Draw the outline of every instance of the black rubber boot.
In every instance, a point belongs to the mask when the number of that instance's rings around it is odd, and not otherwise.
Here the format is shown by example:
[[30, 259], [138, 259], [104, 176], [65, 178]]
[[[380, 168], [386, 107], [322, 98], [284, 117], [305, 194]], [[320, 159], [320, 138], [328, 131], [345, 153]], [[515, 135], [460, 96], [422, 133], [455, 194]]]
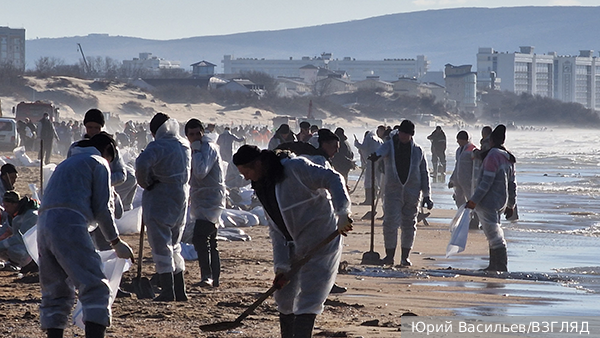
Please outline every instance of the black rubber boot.
[[303, 314], [299, 315], [296, 315], [294, 321], [294, 338], [311, 338], [314, 325], [316, 317], [316, 314]]
[[185, 288], [184, 273], [183, 271], [173, 275], [174, 280], [174, 284], [175, 300], [178, 301], [188, 301], [188, 299]]
[[159, 283], [162, 289], [159, 295], [152, 300], [157, 301], [175, 301], [174, 282], [174, 277], [172, 272], [168, 273], [158, 274], [159, 279]]
[[53, 328], [45, 330], [47, 331], [47, 338], [63, 338], [64, 330], [62, 329]]
[[286, 315], [282, 313], [279, 313], [280, 327], [281, 334], [281, 338], [293, 338], [294, 336], [294, 322], [295, 316], [294, 314], [290, 314]]
[[210, 242], [211, 246], [211, 261], [210, 265], [211, 267], [212, 281], [213, 279], [212, 286], [214, 287], [218, 287], [219, 285], [219, 281], [221, 268], [220, 257], [219, 252], [217, 248], [216, 237], [213, 241], [212, 237]]
[[409, 260], [409, 256], [411, 249], [409, 248], [401, 248], [401, 266], [407, 267], [408, 266], [412, 266], [412, 262]]
[[104, 338], [105, 336], [106, 327], [103, 325], [92, 322], [87, 321], [86, 323], [85, 321], [85, 337], [88, 338]]
[[504, 272], [508, 271], [507, 268], [507, 251], [505, 246], [500, 248], [492, 249], [489, 250], [490, 256], [489, 263], [488, 267], [484, 268], [483, 271], [494, 272]]
[[387, 248], [385, 249], [386, 255], [381, 261], [381, 264], [384, 265], [394, 265], [394, 258], [396, 249], [395, 247], [393, 248]]

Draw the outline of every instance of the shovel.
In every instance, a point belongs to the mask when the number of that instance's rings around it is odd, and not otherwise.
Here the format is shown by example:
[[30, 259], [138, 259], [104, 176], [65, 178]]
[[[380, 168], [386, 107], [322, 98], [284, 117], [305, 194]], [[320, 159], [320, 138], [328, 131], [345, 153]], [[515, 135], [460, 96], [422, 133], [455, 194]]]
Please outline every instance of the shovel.
[[421, 205], [419, 212], [417, 216], [417, 223], [422, 222], [425, 226], [429, 226], [429, 224], [427, 220], [426, 219], [431, 213], [429, 212], [425, 213], [423, 208]]
[[141, 276], [142, 269], [143, 249], [144, 243], [144, 239], [145, 225], [142, 218], [142, 221], [140, 235], [139, 249], [138, 260], [137, 275], [132, 281], [133, 290], [136, 295], [138, 299], [153, 299], [155, 296], [154, 291], [151, 284], [149, 279]]
[[[228, 321], [210, 324], [202, 325], [201, 324], [200, 329], [205, 332], [212, 332], [228, 330], [236, 328], [242, 325], [241, 322], [252, 313], [268, 298], [277, 290], [277, 286], [273, 285], [258, 299], [252, 304], [240, 315], [233, 321]], [[286, 280], [290, 280], [312, 257], [314, 254], [325, 246], [338, 236], [340, 233], [337, 229], [309, 251], [305, 256], [291, 264], [291, 268], [285, 275]]]
[[349, 194], [353, 194], [357, 188], [361, 179], [362, 178], [365, 171], [364, 167], [363, 169], [362, 167], [361, 172], [357, 180], [355, 185], [351, 191], [349, 191]]
[[381, 261], [379, 253], [374, 251], [374, 228], [376, 211], [375, 184], [375, 161], [372, 161], [372, 171], [371, 184], [373, 188], [371, 196], [371, 208], [370, 215], [371, 227], [370, 250], [364, 253], [362, 257], [361, 264], [370, 265], [379, 265]]

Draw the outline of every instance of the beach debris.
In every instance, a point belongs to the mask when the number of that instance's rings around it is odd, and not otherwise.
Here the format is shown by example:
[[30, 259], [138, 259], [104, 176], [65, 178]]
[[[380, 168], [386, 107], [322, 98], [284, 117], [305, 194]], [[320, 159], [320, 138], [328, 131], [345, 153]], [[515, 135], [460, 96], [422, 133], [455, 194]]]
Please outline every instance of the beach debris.
[[372, 320], [366, 321], [360, 324], [360, 326], [366, 326], [375, 327], [379, 327], [379, 320], [377, 319]]

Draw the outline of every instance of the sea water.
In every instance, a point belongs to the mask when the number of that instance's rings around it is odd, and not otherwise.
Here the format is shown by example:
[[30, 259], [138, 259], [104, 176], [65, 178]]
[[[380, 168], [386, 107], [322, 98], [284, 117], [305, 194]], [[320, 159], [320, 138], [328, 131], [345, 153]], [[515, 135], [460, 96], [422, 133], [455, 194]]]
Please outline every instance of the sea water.
[[[529, 307], [517, 306], [498, 309], [469, 309], [474, 313], [486, 312], [490, 315], [546, 314], [550, 310], [562, 315], [589, 315], [591, 311], [600, 311], [600, 200], [600, 131], [587, 129], [531, 128], [527, 130], [507, 130], [505, 147], [516, 156], [517, 198], [519, 220], [512, 222], [503, 220], [502, 225], [508, 245], [509, 269], [515, 277], [542, 275], [559, 276], [563, 282], [546, 282], [514, 286], [505, 284], [500, 292], [517, 295], [533, 295], [556, 301]], [[468, 247], [465, 252], [448, 259], [437, 257], [440, 267], [445, 266], [461, 269], [477, 269], [487, 266], [487, 261], [468, 255]], [[456, 209], [452, 196], [452, 190], [447, 188], [447, 183], [432, 183], [432, 198], [437, 208]], [[451, 174], [455, 162], [456, 138], [457, 128], [444, 127], [447, 138], [447, 178]], [[430, 143], [426, 138], [435, 128], [417, 128], [414, 140], [426, 150], [427, 162], [431, 161]], [[479, 145], [480, 134], [478, 130], [468, 130], [474, 144]], [[449, 223], [450, 219], [428, 219], [442, 224]]]

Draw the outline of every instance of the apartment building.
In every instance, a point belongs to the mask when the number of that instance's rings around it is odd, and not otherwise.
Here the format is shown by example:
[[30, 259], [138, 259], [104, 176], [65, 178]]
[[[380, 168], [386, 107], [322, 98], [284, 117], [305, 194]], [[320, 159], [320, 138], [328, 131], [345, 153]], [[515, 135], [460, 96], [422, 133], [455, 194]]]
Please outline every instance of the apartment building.
[[521, 46], [519, 52], [509, 53], [500, 53], [491, 48], [480, 48], [477, 57], [477, 87], [481, 89], [490, 88], [510, 91], [519, 94], [526, 93], [548, 97], [553, 97], [553, 80], [554, 62], [555, 54], [553, 53], [539, 55], [534, 53], [534, 47], [530, 46]]
[[534, 53], [534, 47], [528, 46], [522, 46], [519, 52], [509, 53], [500, 53], [488, 47], [480, 48], [477, 57], [477, 88], [482, 89], [491, 88], [501, 90], [507, 90], [518, 94], [525, 93], [558, 99], [565, 102], [577, 102], [590, 109], [600, 110], [600, 62], [597, 56], [593, 56], [594, 50], [580, 50], [579, 55], [558, 55], [554, 52], [539, 55]]
[[472, 65], [468, 65], [454, 66], [450, 64], [445, 64], [445, 83], [447, 98], [455, 102], [458, 109], [461, 111], [474, 113], [477, 106], [476, 101], [476, 93], [477, 73], [471, 71]]
[[24, 70], [25, 68], [25, 29], [12, 29], [8, 27], [0, 27], [0, 64], [11, 64], [16, 68]]
[[142, 52], [144, 53], [139, 53], [139, 57], [131, 60], [123, 60], [123, 67], [127, 74], [135, 74], [140, 71], [147, 72], [154, 74], [159, 73], [161, 69], [180, 69], [180, 61], [172, 61], [152, 55], [152, 53], [146, 52]]

